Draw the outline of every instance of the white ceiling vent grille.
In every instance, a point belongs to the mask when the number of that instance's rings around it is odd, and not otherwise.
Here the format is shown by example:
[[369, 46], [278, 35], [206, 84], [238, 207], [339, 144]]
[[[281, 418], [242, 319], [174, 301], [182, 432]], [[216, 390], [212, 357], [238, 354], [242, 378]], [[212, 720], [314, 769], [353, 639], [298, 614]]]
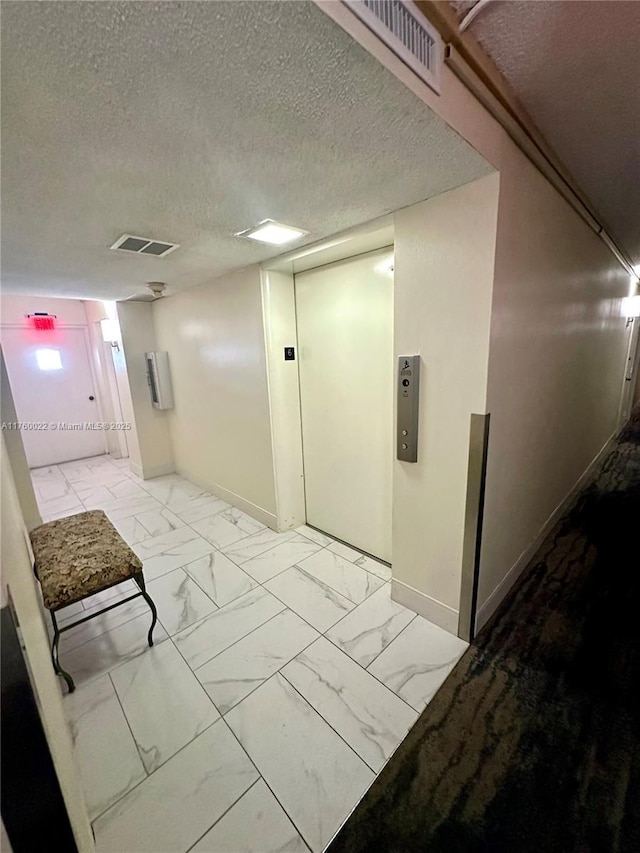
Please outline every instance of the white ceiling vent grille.
[[417, 74], [435, 91], [439, 93], [440, 70], [442, 59], [442, 42], [438, 33], [413, 3], [400, 0], [344, 0], [345, 4], [407, 65]]
[[133, 235], [125, 234], [120, 237], [110, 248], [114, 250], [163, 258], [178, 248], [180, 244], [175, 244], [164, 241], [156, 241], [151, 239]]

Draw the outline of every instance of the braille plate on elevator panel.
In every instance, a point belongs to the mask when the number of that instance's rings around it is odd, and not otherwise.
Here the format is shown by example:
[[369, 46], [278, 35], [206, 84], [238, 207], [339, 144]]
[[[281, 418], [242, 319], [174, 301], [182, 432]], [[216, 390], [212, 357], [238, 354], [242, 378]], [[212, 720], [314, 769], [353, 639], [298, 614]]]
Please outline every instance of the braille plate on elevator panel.
[[406, 462], [417, 462], [419, 407], [420, 355], [400, 356], [398, 360], [397, 393], [397, 459]]

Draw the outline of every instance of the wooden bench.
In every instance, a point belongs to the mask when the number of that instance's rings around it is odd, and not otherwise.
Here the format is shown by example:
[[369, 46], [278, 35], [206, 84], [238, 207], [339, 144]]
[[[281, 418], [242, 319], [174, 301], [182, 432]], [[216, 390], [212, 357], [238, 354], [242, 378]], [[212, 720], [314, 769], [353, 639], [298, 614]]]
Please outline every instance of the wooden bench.
[[[102, 510], [92, 510], [48, 522], [34, 529], [30, 535], [34, 556], [34, 570], [41, 587], [45, 607], [49, 610], [53, 625], [52, 658], [55, 671], [65, 679], [70, 693], [76, 689], [72, 677], [59, 665], [58, 646], [61, 633], [138, 597], [142, 596], [151, 609], [152, 621], [148, 634], [149, 647], [153, 645], [153, 632], [157, 619], [156, 608], [145, 587], [142, 563], [118, 533]], [[140, 591], [60, 628], [56, 619], [56, 612], [70, 605], [125, 581], [133, 578]]]

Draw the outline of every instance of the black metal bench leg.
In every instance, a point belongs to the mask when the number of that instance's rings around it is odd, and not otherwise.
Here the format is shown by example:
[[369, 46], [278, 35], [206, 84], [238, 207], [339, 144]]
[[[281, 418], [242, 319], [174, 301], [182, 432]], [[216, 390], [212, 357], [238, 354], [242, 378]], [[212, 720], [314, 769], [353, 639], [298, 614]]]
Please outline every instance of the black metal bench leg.
[[157, 611], [154, 602], [146, 591], [144, 579], [142, 573], [135, 576], [135, 580], [139, 587], [142, 595], [150, 608], [152, 613], [152, 623], [148, 633], [148, 643], [150, 647], [153, 646], [153, 631], [157, 621]]
[[52, 659], [54, 670], [57, 674], [63, 677], [70, 693], [74, 692], [75, 686], [73, 679], [60, 665], [59, 661], [58, 646], [60, 637], [60, 633], [55, 615], [51, 610], [50, 614], [54, 630], [54, 635], [52, 643]]

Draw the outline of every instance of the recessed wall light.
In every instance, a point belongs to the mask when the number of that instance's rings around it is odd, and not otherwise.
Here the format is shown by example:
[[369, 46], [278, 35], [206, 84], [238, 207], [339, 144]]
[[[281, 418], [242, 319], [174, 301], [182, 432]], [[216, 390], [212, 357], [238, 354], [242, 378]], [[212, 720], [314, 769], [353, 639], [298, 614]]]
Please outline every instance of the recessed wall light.
[[291, 226], [287, 225], [268, 219], [261, 221], [257, 226], [237, 233], [234, 236], [247, 238], [272, 245], [282, 245], [300, 239], [310, 232]]

